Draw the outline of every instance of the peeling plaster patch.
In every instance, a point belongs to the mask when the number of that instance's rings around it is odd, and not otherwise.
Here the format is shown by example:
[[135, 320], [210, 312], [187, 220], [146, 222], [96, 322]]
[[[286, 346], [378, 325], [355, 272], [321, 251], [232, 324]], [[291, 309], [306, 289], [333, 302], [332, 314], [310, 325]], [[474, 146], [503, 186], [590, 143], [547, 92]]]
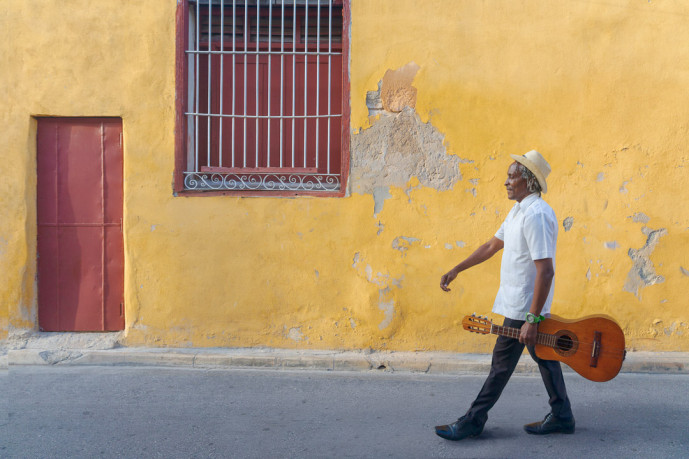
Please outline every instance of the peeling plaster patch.
[[596, 182], [600, 182], [604, 180], [605, 178], [605, 174], [603, 172], [599, 172], [596, 179]]
[[392, 248], [399, 251], [404, 255], [406, 255], [406, 251], [411, 247], [414, 242], [420, 241], [420, 239], [412, 237], [400, 236], [393, 240], [392, 244]]
[[369, 128], [352, 137], [352, 159], [350, 181], [354, 193], [373, 193], [377, 187], [405, 187], [411, 177], [417, 177], [421, 186], [430, 187], [443, 191], [451, 189], [456, 182], [462, 178], [459, 170], [460, 158], [454, 155], [448, 155], [444, 143], [444, 135], [429, 123], [423, 123], [413, 109], [405, 108], [402, 112], [381, 117]]
[[152, 225], [151, 226], [150, 230], [151, 232], [155, 231], [158, 225], [154, 225], [156, 224]]
[[629, 273], [623, 289], [634, 294], [639, 298], [639, 290], [644, 287], [659, 283], [664, 282], [664, 277], [656, 274], [653, 262], [649, 259], [661, 236], [667, 235], [668, 231], [664, 228], [657, 230], [651, 230], [645, 227], [642, 230], [647, 236], [646, 244], [641, 248], [637, 250], [630, 248], [628, 254], [633, 262], [633, 266]]
[[650, 221], [650, 217], [643, 213], [635, 213], [632, 218], [633, 222], [638, 222], [646, 224]]
[[414, 185], [411, 184], [411, 180], [410, 182], [410, 186], [405, 190], [405, 194], [406, 194], [408, 198], [408, 202], [411, 203], [411, 192], [414, 190], [422, 188], [422, 187], [419, 183], [418, 185], [418, 180], [415, 180], [416, 184]]
[[619, 191], [620, 193], [624, 193], [623, 194], [628, 192], [627, 188], [626, 190], [626, 185], [627, 185], [631, 182], [629, 181], [624, 181], [622, 185], [620, 186]]
[[574, 221], [573, 217], [569, 216], [563, 220], [563, 227], [565, 231], [566, 232], [570, 230], [572, 226]]
[[366, 97], [366, 105], [369, 111], [369, 116], [374, 117], [384, 113], [383, 106], [381, 98], [381, 94], [382, 80], [378, 82], [378, 87], [377, 91], [368, 91]]
[[304, 335], [301, 333], [300, 328], [291, 328], [286, 336], [296, 342], [302, 341], [304, 339]]
[[683, 275], [688, 276], [689, 276], [689, 271], [683, 267], [681, 265], [680, 267], [680, 271]]
[[380, 89], [380, 96], [383, 109], [389, 112], [400, 112], [407, 107], [414, 109], [416, 104], [417, 90], [412, 84], [415, 77], [420, 68], [416, 63], [412, 62], [396, 70], [387, 70], [384, 75]]
[[351, 191], [358, 193], [373, 193], [377, 187], [404, 187], [411, 177], [416, 177], [418, 186], [429, 187], [442, 191], [451, 189], [456, 182], [462, 178], [459, 169], [459, 163], [472, 162], [447, 153], [443, 143], [445, 136], [430, 123], [423, 123], [415, 111], [416, 96], [417, 90], [411, 85], [419, 67], [413, 62], [399, 69], [387, 71], [379, 84], [377, 91], [369, 91], [366, 96], [366, 103], [369, 110], [371, 128], [361, 129], [351, 137], [351, 145], [352, 157], [350, 179]]
[[454, 249], [453, 248], [452, 244], [448, 243], [445, 244], [445, 249], [450, 250]]
[[464, 241], [456, 241], [455, 244], [460, 248], [464, 248], [466, 245]]
[[385, 225], [380, 222], [380, 220], [377, 224], [378, 230], [376, 234], [377, 234], [378, 237], [383, 232]]
[[389, 191], [388, 187], [381, 186], [383, 187], [378, 187], [374, 188], [373, 192], [374, 204], [374, 216], [377, 216], [382, 211], [384, 204], [385, 199], [393, 198]]
[[589, 282], [591, 280], [591, 276], [592, 277], [590, 268], [589, 267], [586, 273], [586, 278]]
[[378, 326], [380, 330], [382, 330], [388, 327], [392, 321], [394, 314], [394, 299], [390, 299], [390, 291], [388, 287], [379, 291], [379, 301], [378, 306], [380, 310], [384, 312], [384, 318], [382, 322]]
[[372, 282], [373, 276], [373, 272], [372, 268], [368, 263], [365, 269], [366, 277], [368, 281], [368, 282]]
[[612, 250], [619, 248], [621, 246], [616, 242], [618, 241], [610, 241], [605, 243], [605, 247]]
[[315, 270], [315, 274], [316, 278], [319, 278], [319, 271], [317, 270]]
[[355, 319], [350, 318], [350, 324], [352, 329], [355, 329], [356, 327], [357, 326], [355, 321], [353, 320]]
[[352, 267], [355, 268], [356, 268], [359, 263], [360, 259], [360, 253], [358, 252], [354, 255]]

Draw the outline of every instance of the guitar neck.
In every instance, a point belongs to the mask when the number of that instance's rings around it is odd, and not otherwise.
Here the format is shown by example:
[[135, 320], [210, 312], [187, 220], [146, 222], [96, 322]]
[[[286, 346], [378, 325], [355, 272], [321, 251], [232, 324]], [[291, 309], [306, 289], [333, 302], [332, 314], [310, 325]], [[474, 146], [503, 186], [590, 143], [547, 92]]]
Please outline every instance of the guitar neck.
[[[519, 328], [508, 327], [495, 324], [491, 324], [491, 329], [489, 333], [512, 338], [518, 339], [520, 335], [521, 331]], [[543, 333], [538, 333], [537, 338], [537, 344], [553, 347], [555, 346], [555, 336]]]

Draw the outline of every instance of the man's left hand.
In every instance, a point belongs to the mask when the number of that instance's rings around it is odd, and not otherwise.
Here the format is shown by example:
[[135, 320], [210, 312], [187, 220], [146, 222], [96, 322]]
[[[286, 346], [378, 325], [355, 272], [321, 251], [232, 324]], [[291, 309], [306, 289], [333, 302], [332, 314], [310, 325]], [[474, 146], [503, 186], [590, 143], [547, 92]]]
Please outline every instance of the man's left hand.
[[521, 328], [520, 332], [519, 341], [520, 343], [524, 343], [528, 346], [534, 346], [537, 342], [538, 329], [538, 325], [525, 322]]

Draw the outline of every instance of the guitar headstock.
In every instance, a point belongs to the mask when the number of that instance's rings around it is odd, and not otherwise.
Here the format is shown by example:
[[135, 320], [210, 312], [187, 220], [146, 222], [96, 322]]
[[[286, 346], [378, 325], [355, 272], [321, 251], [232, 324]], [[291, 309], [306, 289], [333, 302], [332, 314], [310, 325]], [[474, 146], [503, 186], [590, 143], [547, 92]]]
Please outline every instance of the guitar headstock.
[[465, 316], [462, 322], [463, 328], [468, 331], [483, 334], [490, 334], [492, 327], [492, 321], [485, 317], [477, 316], [474, 314]]

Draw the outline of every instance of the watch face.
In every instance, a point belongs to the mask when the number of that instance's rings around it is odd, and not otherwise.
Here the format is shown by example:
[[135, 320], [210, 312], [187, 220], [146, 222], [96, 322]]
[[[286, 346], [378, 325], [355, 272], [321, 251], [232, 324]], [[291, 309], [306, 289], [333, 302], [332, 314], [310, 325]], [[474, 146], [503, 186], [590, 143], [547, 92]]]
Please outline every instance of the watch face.
[[526, 320], [527, 322], [532, 324], [535, 323], [535, 318], [536, 318], [532, 313], [527, 313], [526, 318]]

